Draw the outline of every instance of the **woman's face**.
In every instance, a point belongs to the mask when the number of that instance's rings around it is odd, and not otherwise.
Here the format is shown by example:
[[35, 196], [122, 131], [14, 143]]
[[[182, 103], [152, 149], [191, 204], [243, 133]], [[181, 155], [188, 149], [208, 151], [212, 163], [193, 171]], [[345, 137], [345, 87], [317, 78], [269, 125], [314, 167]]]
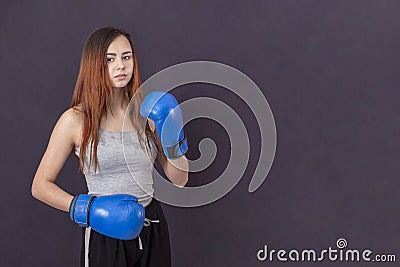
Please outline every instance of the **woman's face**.
[[107, 52], [107, 61], [110, 79], [111, 83], [114, 88], [124, 88], [132, 78], [133, 70], [133, 56], [132, 49], [128, 40], [126, 37], [121, 35], [116, 38], [109, 46]]

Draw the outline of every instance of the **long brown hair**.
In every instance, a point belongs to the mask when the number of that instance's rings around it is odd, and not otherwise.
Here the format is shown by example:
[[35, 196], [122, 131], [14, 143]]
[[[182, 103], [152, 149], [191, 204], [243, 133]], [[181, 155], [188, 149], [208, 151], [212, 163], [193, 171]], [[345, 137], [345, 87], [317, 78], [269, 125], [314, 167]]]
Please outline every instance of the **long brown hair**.
[[[85, 162], [85, 157], [88, 146], [90, 143], [90, 152], [89, 169], [92, 164], [96, 172], [98, 162], [97, 159], [97, 147], [99, 140], [99, 131], [101, 119], [111, 108], [113, 93], [113, 89], [109, 77], [106, 56], [107, 50], [112, 41], [121, 35], [126, 37], [131, 45], [133, 56], [133, 75], [126, 87], [126, 91], [131, 102], [135, 107], [140, 107], [144, 97], [138, 67], [134, 44], [129, 34], [121, 29], [110, 27], [105, 27], [97, 30], [92, 33], [87, 40], [83, 49], [78, 77], [76, 83], [70, 108], [71, 107], [83, 114], [82, 141], [79, 158], [80, 164], [80, 170], [83, 170]], [[147, 121], [145, 122], [139, 113], [139, 108], [131, 109], [130, 115], [135, 129], [138, 135], [140, 144], [145, 147], [147, 152], [151, 156], [150, 142], [153, 141], [159, 153], [163, 154], [158, 136], [151, 130]], [[143, 126], [144, 124], [146, 140], [142, 137]]]

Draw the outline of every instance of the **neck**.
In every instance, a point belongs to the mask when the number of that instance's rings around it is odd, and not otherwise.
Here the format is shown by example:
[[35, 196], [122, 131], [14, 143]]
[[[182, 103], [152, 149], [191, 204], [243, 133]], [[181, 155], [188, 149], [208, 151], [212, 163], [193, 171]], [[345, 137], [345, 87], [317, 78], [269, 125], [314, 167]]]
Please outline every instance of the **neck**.
[[113, 97], [111, 105], [111, 112], [115, 114], [121, 112], [125, 112], [126, 109], [129, 103], [129, 100], [127, 95], [125, 92], [125, 88], [113, 88]]

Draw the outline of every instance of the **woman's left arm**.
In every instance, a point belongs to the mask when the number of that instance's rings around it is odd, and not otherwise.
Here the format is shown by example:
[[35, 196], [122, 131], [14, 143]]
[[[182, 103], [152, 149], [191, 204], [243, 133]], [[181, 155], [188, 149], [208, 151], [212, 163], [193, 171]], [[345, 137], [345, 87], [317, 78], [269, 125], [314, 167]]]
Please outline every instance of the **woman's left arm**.
[[177, 159], [168, 159], [163, 155], [159, 155], [158, 158], [165, 173], [167, 177], [171, 182], [179, 187], [184, 187], [188, 181], [188, 161], [186, 157], [184, 155]]
[[[178, 144], [183, 136], [182, 127], [183, 127], [182, 114], [177, 101], [172, 95], [166, 92], [156, 91], [146, 96], [140, 107], [140, 114], [143, 118], [147, 118], [150, 127], [156, 137], [158, 152], [158, 158], [167, 177], [172, 183], [183, 188], [188, 181], [188, 159], [183, 155], [181, 156], [181, 153], [185, 153], [187, 149], [187, 144], [186, 142], [184, 148], [181, 148], [181, 144]], [[168, 151], [172, 144], [179, 145], [179, 155], [170, 154]], [[160, 138], [157, 132], [162, 132], [163, 127], [165, 130], [165, 138], [162, 140], [167, 144], [161, 144]], [[167, 153], [162, 152], [167, 148]], [[175, 159], [174, 156], [179, 156], [181, 157]], [[157, 125], [154, 124], [156, 120]]]

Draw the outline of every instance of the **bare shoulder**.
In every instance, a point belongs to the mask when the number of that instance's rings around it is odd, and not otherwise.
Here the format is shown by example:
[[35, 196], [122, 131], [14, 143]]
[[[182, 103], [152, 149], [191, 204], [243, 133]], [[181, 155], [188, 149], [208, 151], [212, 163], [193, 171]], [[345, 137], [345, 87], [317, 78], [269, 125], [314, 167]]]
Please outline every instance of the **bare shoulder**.
[[81, 132], [82, 128], [83, 116], [81, 111], [79, 107], [74, 107], [66, 110], [60, 117], [56, 125], [55, 129], [56, 129], [64, 133], [66, 138], [73, 141], [74, 145], [76, 146], [80, 146]]
[[67, 110], [60, 116], [59, 123], [65, 124], [67, 126], [73, 127], [80, 126], [82, 122], [82, 114], [80, 110], [75, 108], [70, 108]]

